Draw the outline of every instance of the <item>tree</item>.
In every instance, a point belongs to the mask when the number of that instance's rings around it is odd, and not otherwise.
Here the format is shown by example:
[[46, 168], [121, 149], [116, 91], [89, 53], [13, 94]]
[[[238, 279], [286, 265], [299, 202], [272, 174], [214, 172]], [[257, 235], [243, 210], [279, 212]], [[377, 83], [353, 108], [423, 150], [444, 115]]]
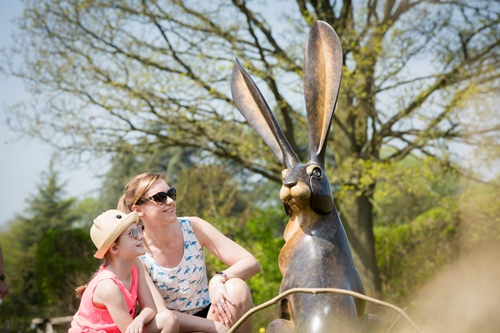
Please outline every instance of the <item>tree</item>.
[[2, 243], [4, 249], [8, 248], [9, 252], [10, 270], [9, 283], [10, 290], [9, 297], [5, 299], [5, 306], [11, 315], [33, 315], [40, 304], [39, 294], [40, 290], [37, 282], [36, 265], [37, 267], [36, 255], [38, 244], [43, 235], [50, 230], [61, 229], [68, 229], [80, 219], [73, 211], [73, 207], [76, 200], [74, 198], [64, 199], [64, 187], [59, 182], [57, 172], [51, 163], [48, 171], [42, 174], [42, 180], [37, 188], [38, 192], [34, 197], [27, 200], [29, 205], [25, 214], [17, 216], [11, 224], [9, 229], [3, 236]]
[[410, 222], [423, 213], [431, 209], [439, 208], [451, 210], [453, 205], [459, 201], [459, 194], [462, 190], [457, 174], [434, 159], [430, 158], [418, 158], [410, 156], [403, 160], [386, 168], [375, 170], [379, 182], [373, 198], [375, 209], [374, 216], [376, 226], [383, 226], [392, 227]]
[[50, 230], [44, 233], [37, 245], [35, 260], [35, 272], [38, 294], [37, 301], [43, 309], [46, 316], [51, 316], [72, 315], [77, 311], [80, 301], [75, 295], [75, 288], [89, 282], [92, 275], [97, 269], [101, 262], [92, 256], [97, 251], [91, 240], [88, 228], [82, 229], [76, 228], [74, 229], [62, 229]]
[[[471, 130], [462, 123], [461, 116], [471, 95], [483, 100], [498, 92], [500, 68], [499, 0], [402, 0], [316, 1], [306, 0], [271, 2], [275, 6], [266, 6], [264, 1], [224, 0], [205, 2], [184, 0], [174, 1], [26, 0], [24, 15], [19, 21], [20, 35], [12, 54], [22, 53], [25, 58], [20, 67], [3, 65], [3, 71], [23, 78], [32, 92], [39, 93], [36, 107], [14, 108], [10, 114], [12, 126], [44, 140], [69, 153], [146, 152], [159, 151], [173, 147], [201, 149], [208, 156], [229, 160], [262, 177], [280, 183], [280, 165], [235, 109], [229, 91], [230, 72], [236, 55], [256, 80], [273, 107], [292, 146], [302, 160], [307, 146], [303, 104], [300, 90], [304, 41], [310, 25], [319, 18], [331, 24], [340, 37], [344, 58], [343, 80], [330, 139], [329, 171], [336, 176], [334, 189], [345, 189], [337, 201], [359, 271], [369, 292], [381, 290], [374, 252], [373, 221], [373, 197], [377, 182], [376, 168], [404, 159], [411, 153], [431, 156], [445, 164], [450, 163], [449, 144], [466, 139], [468, 143], [480, 143], [472, 137], [491, 135], [486, 143], [498, 145], [498, 118]], [[392, 154], [382, 155], [382, 148], [392, 146]]]

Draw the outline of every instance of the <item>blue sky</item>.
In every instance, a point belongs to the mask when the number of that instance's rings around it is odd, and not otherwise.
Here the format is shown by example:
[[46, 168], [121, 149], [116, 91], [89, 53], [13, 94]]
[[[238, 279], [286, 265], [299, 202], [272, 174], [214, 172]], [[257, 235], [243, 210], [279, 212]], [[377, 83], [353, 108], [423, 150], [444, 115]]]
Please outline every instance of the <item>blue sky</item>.
[[[4, 76], [0, 74], [0, 166], [0, 182], [2, 189], [0, 193], [0, 232], [7, 226], [8, 222], [14, 218], [16, 214], [24, 215], [24, 211], [27, 207], [26, 199], [37, 194], [37, 184], [40, 184], [42, 172], [48, 168], [51, 154], [48, 146], [31, 138], [23, 138], [17, 133], [11, 131], [6, 124], [5, 107], [20, 101], [27, 101], [30, 97], [24, 89], [23, 83], [18, 79]], [[57, 168], [61, 173], [61, 181], [68, 182], [65, 188], [67, 196], [74, 196], [85, 195], [98, 188], [99, 183], [85, 165], [78, 169], [72, 170]], [[12, 22], [13, 18], [21, 15], [23, 6], [20, 0], [9, 0], [2, 4], [0, 12], [0, 47], [13, 43], [11, 36], [16, 27]]]
[[[51, 154], [48, 146], [33, 139], [23, 138], [17, 133], [11, 132], [6, 123], [5, 107], [20, 101], [29, 101], [30, 95], [25, 92], [22, 82], [18, 79], [11, 77], [6, 77], [0, 74], [0, 166], [0, 183], [2, 187], [0, 194], [0, 233], [7, 223], [18, 214], [23, 214], [27, 206], [25, 200], [37, 193], [36, 184], [40, 184], [42, 172], [48, 168]], [[62, 169], [62, 165], [57, 168], [61, 173], [61, 181], [67, 182], [65, 189], [68, 196], [80, 196], [87, 195], [98, 189], [100, 182], [95, 178], [88, 165], [82, 165], [80, 169]], [[6, 46], [13, 43], [11, 36], [16, 27], [12, 21], [13, 17], [21, 16], [23, 7], [20, 0], [11, 0], [3, 2], [0, 13], [0, 47]], [[500, 167], [498, 164], [495, 170], [484, 170], [488, 178], [499, 172]], [[464, 147], [457, 147], [460, 152], [464, 154]]]

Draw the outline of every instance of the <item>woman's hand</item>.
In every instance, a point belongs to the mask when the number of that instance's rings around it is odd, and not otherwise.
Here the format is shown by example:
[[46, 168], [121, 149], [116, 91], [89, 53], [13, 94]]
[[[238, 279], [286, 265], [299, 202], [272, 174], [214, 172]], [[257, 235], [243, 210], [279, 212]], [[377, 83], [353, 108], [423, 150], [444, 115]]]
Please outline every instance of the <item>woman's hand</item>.
[[232, 314], [230, 310], [229, 305], [234, 307], [235, 303], [229, 299], [225, 286], [223, 282], [225, 280], [222, 276], [216, 275], [211, 280], [209, 286], [209, 294], [210, 296], [212, 313], [216, 315], [218, 321], [229, 327], [232, 318]]

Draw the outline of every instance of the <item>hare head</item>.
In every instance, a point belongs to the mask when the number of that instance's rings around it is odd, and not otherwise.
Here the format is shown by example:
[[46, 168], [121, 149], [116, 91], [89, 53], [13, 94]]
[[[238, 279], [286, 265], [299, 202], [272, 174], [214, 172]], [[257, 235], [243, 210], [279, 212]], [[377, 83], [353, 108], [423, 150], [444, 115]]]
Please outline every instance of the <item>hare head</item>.
[[304, 92], [309, 132], [309, 160], [306, 164], [302, 164], [288, 142], [264, 98], [255, 83], [237, 60], [233, 69], [231, 90], [233, 98], [240, 111], [250, 124], [259, 134], [285, 167], [282, 176], [282, 188], [280, 192], [280, 197], [284, 204], [286, 213], [291, 216], [293, 207], [299, 209], [308, 206], [316, 213], [322, 215], [329, 214], [334, 208], [333, 199], [329, 181], [324, 171], [325, 154], [329, 131], [340, 85], [342, 68], [342, 52], [338, 36], [332, 28], [324, 22], [318, 21], [312, 27], [307, 38], [304, 65]]

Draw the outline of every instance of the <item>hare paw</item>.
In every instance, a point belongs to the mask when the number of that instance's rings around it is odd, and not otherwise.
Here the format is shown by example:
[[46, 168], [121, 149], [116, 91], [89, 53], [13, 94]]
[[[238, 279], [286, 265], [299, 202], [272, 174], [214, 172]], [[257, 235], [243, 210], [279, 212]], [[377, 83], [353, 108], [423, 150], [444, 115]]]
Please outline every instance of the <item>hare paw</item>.
[[269, 325], [266, 332], [269, 333], [289, 333], [293, 331], [293, 325], [291, 321], [283, 319], [277, 319], [273, 321], [269, 324]]
[[371, 314], [365, 314], [359, 318], [359, 322], [361, 330], [362, 333], [379, 333], [381, 328], [381, 320], [377, 315]]

